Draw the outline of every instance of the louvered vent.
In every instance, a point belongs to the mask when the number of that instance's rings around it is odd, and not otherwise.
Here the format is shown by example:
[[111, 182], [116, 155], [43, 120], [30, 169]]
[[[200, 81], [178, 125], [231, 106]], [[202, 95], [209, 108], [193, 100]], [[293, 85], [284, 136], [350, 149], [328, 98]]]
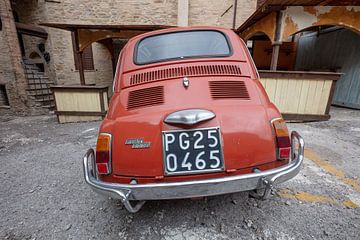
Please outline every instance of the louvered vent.
[[174, 78], [186, 76], [207, 76], [211, 75], [234, 76], [240, 76], [241, 74], [240, 66], [236, 65], [198, 65], [196, 66], [191, 66], [171, 68], [164, 69], [135, 74], [130, 77], [130, 85], [135, 85], [144, 83], [148, 82]]
[[219, 99], [237, 99], [250, 100], [250, 97], [248, 91], [244, 82], [242, 81], [210, 81], [209, 84], [211, 94], [212, 98], [216, 100]]
[[160, 105], [164, 103], [164, 90], [163, 86], [158, 86], [156, 87], [146, 88], [129, 92], [128, 102], [127, 107], [128, 110], [132, 110], [138, 108], [151, 106], [156, 105]]

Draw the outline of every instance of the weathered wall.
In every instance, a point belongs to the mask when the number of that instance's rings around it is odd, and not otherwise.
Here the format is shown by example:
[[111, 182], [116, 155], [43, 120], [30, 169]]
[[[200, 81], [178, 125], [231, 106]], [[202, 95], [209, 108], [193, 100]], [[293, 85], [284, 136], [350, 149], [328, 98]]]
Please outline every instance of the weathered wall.
[[336, 70], [345, 73], [337, 83], [335, 94], [333, 101], [334, 104], [357, 108], [360, 108], [360, 35], [346, 29], [334, 31], [318, 35], [314, 34], [302, 36], [299, 41], [296, 68], [299, 70]]
[[[124, 0], [120, 1], [104, 1], [94, 4], [78, 0], [64, 0], [59, 3], [31, 0], [29, 1], [17, 1], [15, 5], [17, 11], [22, 22], [37, 24], [41, 22], [75, 23], [82, 24], [153, 24], [176, 25], [177, 17], [177, 0], [157, 0], [135, 1]], [[50, 78], [57, 84], [80, 84], [79, 75], [75, 68], [71, 36], [69, 32], [56, 29], [46, 28], [50, 38], [46, 41], [46, 49], [50, 52], [51, 60], [47, 67], [47, 72]], [[111, 86], [112, 82], [112, 64], [110, 55], [107, 49], [100, 44], [93, 44], [94, 66], [94, 71], [85, 71], [86, 84], [103, 84]], [[28, 56], [41, 40], [33, 37], [24, 37], [25, 46], [28, 50], [26, 54]]]
[[28, 111], [28, 106], [29, 102], [27, 97], [26, 90], [27, 84], [25, 76], [24, 71], [21, 64], [21, 54], [19, 44], [15, 44], [18, 42], [16, 29], [11, 11], [10, 0], [0, 0], [0, 15], [2, 22], [2, 29], [0, 32], [0, 84], [5, 85], [6, 91], [9, 98], [9, 103], [11, 107], [14, 111], [24, 113]]
[[[231, 6], [234, 4], [234, 0], [225, 0], [221, 1], [217, 0], [189, 0], [189, 25], [194, 26], [219, 26], [227, 28], [232, 28], [233, 20], [234, 6]], [[253, 0], [238, 0], [237, 9], [236, 28], [242, 24], [256, 9], [257, 1]], [[226, 12], [227, 8], [229, 10]]]

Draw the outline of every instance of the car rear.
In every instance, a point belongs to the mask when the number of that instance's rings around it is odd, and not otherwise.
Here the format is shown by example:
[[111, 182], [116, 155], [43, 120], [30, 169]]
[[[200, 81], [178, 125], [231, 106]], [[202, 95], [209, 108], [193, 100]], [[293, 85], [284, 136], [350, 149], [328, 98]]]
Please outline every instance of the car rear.
[[[138, 38], [128, 44], [128, 53], [124, 52], [121, 71], [115, 84], [115, 90], [106, 119], [101, 126], [94, 167], [100, 180], [113, 183], [134, 185], [133, 200], [146, 200], [142, 194], [148, 190], [137, 191], [144, 185], [153, 184], [160, 188], [161, 184], [177, 184], [182, 182], [186, 185], [190, 181], [207, 181], [235, 177], [239, 182], [239, 177], [255, 174], [288, 165], [291, 152], [291, 144], [287, 128], [278, 111], [270, 102], [257, 78], [256, 72], [243, 43], [233, 32], [217, 29], [193, 29], [180, 31], [180, 36], [169, 36], [179, 32], [175, 30]], [[182, 194], [188, 197], [228, 193], [224, 190], [213, 190], [206, 193], [206, 188], [197, 193]], [[256, 179], [252, 179], [238, 190], [250, 190], [254, 186]], [[179, 49], [170, 53], [172, 47], [180, 45]], [[208, 55], [203, 45], [212, 49]], [[159, 193], [158, 199], [167, 198]], [[191, 44], [185, 42], [192, 37]], [[179, 197], [182, 193], [172, 193]]]

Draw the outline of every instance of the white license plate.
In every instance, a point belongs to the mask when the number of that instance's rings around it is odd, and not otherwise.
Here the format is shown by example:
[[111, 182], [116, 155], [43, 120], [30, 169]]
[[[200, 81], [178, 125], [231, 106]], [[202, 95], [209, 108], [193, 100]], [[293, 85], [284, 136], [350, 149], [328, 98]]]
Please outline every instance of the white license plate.
[[163, 137], [163, 147], [164, 169], [166, 175], [180, 175], [210, 172], [221, 171], [224, 169], [222, 148], [221, 143], [220, 130], [217, 126], [216, 128], [197, 129], [187, 130], [165, 131], [162, 133]]

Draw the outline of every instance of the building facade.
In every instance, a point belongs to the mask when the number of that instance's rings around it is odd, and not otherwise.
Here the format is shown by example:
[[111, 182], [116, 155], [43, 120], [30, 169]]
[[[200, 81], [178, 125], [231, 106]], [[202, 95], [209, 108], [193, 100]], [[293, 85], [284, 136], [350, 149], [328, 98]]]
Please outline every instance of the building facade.
[[[29, 113], [34, 112], [43, 112], [54, 107], [50, 90], [48, 89], [50, 84], [63, 85], [78, 85], [80, 81], [74, 54], [74, 40], [71, 32], [42, 26], [41, 23], [53, 23], [99, 25], [129, 25], [212, 26], [218, 26], [229, 28], [240, 25], [256, 10], [257, 0], [226, 0], [222, 1], [214, 0], [120, 0], [116, 1], [108, 0], [95, 1], [83, 0], [0, 0], [1, 23], [0, 36], [0, 107], [9, 109], [15, 112]], [[113, 78], [113, 64], [112, 57], [105, 45], [100, 42], [95, 42], [84, 50], [82, 58], [85, 74], [86, 84], [111, 86]], [[118, 39], [113, 41], [117, 54], [127, 39]]]

